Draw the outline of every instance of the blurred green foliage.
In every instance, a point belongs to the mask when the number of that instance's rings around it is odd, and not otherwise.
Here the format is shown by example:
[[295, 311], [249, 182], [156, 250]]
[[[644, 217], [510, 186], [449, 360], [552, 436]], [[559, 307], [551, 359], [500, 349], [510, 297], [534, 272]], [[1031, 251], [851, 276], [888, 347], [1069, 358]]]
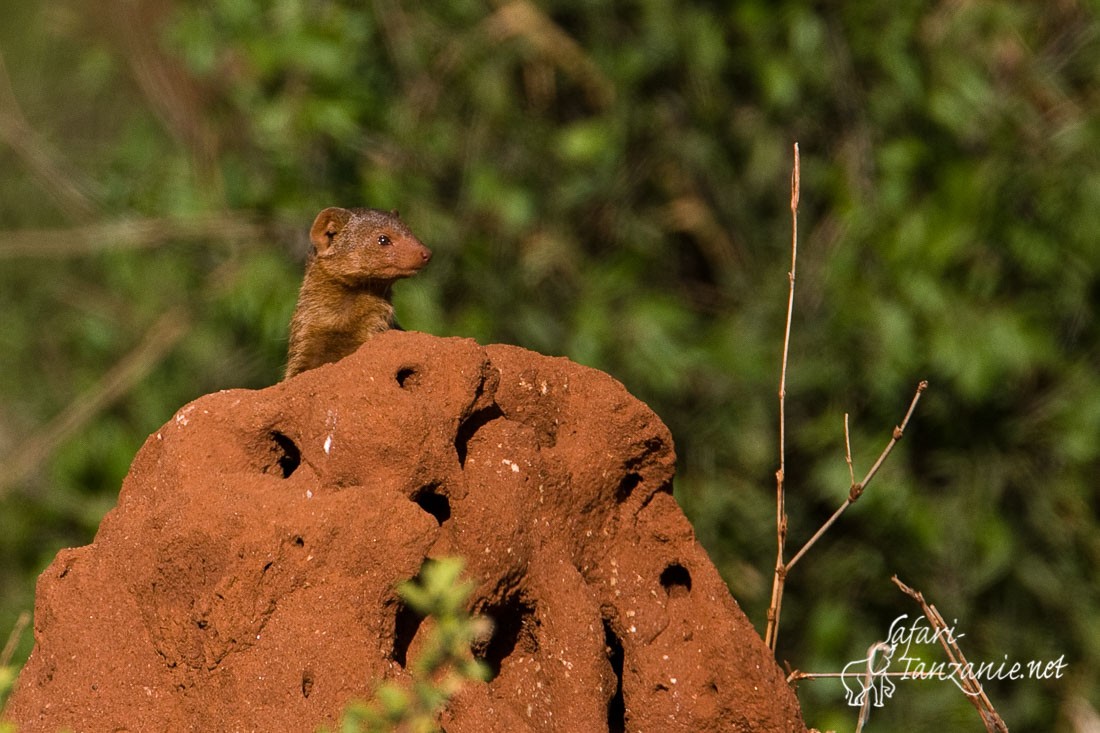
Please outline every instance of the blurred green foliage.
[[[1100, 418], [1100, 27], [1094, 2], [1007, 0], [975, 3], [649, 0], [437, 3], [223, 0], [213, 2], [25, 0], [7, 6], [0, 41], [7, 79], [0, 79], [0, 502], [0, 630], [32, 604], [33, 580], [60, 547], [88, 543], [142, 440], [189, 400], [222, 387], [262, 387], [279, 379], [310, 221], [327, 204], [395, 207], [437, 255], [423, 274], [397, 287], [397, 308], [407, 328], [518, 344], [607, 370], [653, 407], [671, 427], [680, 453], [676, 495], [744, 610], [762, 630], [774, 553], [777, 386], [789, 263], [791, 142], [802, 150], [801, 250], [788, 392], [790, 545], [795, 549], [847, 495], [842, 416], [850, 412], [857, 474], [878, 455], [921, 378], [932, 382], [905, 439], [865, 496], [791, 574], [777, 656], [806, 671], [837, 671], [913, 608], [888, 580], [896, 572], [958, 623], [970, 659], [1067, 658], [1064, 679], [987, 684], [989, 696], [1013, 729], [1051, 729], [1100, 694], [1100, 534], [1097, 530]], [[952, 684], [904, 683], [870, 729], [980, 729], [978, 718]], [[810, 725], [849, 729], [855, 720], [836, 681], [803, 682], [799, 692]]]
[[[466, 609], [474, 583], [459, 580], [466, 561], [455, 557], [446, 557], [426, 563], [417, 578], [405, 581], [398, 586], [398, 592], [404, 602], [423, 619], [428, 626], [423, 646], [411, 663], [408, 685], [391, 680], [378, 686], [371, 702], [351, 702], [343, 712], [339, 727], [339, 733], [385, 733], [398, 730], [410, 733], [437, 733], [442, 730], [438, 718], [453, 696], [467, 683], [489, 680], [490, 672], [486, 664], [473, 656], [472, 645], [491, 637], [492, 623], [487, 617], [472, 617]], [[330, 729], [322, 727], [319, 733], [330, 733]]]

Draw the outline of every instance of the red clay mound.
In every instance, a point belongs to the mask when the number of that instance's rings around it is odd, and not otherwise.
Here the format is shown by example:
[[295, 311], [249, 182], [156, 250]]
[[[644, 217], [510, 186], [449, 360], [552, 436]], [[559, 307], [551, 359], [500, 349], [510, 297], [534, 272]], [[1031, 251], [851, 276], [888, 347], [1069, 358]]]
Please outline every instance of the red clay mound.
[[657, 417], [608, 375], [509, 346], [480, 347], [472, 341], [389, 331], [346, 359], [260, 391], [231, 390], [203, 397], [180, 410], [138, 453], [118, 501], [91, 545], [61, 552], [38, 582], [34, 649], [5, 713], [22, 731], [309, 731], [336, 720], [348, 699], [369, 697], [376, 680], [408, 677], [403, 666], [415, 654], [417, 627], [394, 594], [395, 583], [417, 574], [426, 558], [460, 554], [476, 586], [473, 609], [495, 619], [495, 632], [484, 653], [495, 678], [464, 687], [441, 722], [449, 733], [649, 731], [805, 731], [796, 700], [767, 650], [726, 589], [670, 494], [675, 457], [669, 432]]

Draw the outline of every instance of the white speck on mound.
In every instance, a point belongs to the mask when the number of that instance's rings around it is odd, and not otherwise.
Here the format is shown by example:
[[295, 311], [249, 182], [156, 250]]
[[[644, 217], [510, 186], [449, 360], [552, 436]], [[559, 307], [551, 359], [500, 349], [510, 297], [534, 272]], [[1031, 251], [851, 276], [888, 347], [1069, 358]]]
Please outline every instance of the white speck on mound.
[[185, 426], [188, 424], [188, 414], [194, 409], [194, 405], [191, 405], [184, 408], [177, 413], [175, 417], [175, 421], [178, 425]]
[[337, 423], [337, 414], [335, 410], [329, 409], [327, 412], [325, 422], [326, 427], [329, 431], [323, 445], [323, 449], [326, 455], [330, 454], [331, 449], [333, 442], [333, 437]]

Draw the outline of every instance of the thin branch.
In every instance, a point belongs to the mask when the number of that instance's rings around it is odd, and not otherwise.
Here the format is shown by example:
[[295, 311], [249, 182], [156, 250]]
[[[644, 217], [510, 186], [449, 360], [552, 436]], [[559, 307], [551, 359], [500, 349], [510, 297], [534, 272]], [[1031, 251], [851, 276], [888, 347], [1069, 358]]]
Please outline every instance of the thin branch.
[[218, 154], [220, 146], [218, 137], [205, 111], [209, 101], [198, 83], [181, 62], [163, 49], [162, 34], [173, 8], [172, 3], [156, 2], [102, 3], [104, 28], [128, 65], [134, 81], [148, 103], [148, 109], [161, 124], [167, 133], [180, 142], [190, 155], [199, 183], [198, 192], [211, 207], [225, 206], [223, 178], [219, 172]]
[[160, 362], [189, 330], [189, 318], [180, 307], [164, 313], [146, 333], [142, 341], [101, 378], [94, 388], [76, 399], [39, 432], [29, 437], [6, 457], [6, 470], [0, 478], [0, 496], [38, 470], [57, 448], [85, 426], [101, 411], [125, 394]]
[[556, 66], [579, 83], [584, 89], [589, 102], [597, 108], [606, 108], [615, 102], [615, 88], [612, 83], [579, 43], [540, 9], [528, 0], [513, 0], [499, 8], [487, 21], [488, 34], [496, 43], [512, 37], [522, 37]]
[[715, 271], [722, 272], [744, 264], [745, 254], [719, 221], [714, 209], [706, 199], [693, 176], [688, 173], [682, 165], [674, 162], [661, 165], [659, 179], [668, 195], [669, 203], [662, 217], [672, 229], [692, 234], [699, 242], [704, 255]]
[[844, 420], [845, 454], [846, 461], [850, 476], [850, 486], [855, 484], [854, 466], [852, 457], [849, 426], [849, 414], [845, 412]]
[[790, 205], [792, 218], [791, 267], [788, 274], [789, 288], [779, 387], [779, 466], [776, 472], [776, 506], [777, 550], [771, 598], [767, 616], [767, 625], [764, 640], [773, 653], [777, 646], [778, 631], [785, 581], [790, 571], [817, 541], [862, 494], [902, 436], [928, 383], [921, 381], [903, 419], [894, 430], [890, 440], [861, 482], [856, 482], [852, 457], [848, 415], [844, 419], [845, 452], [851, 483], [847, 499], [788, 562], [784, 562], [785, 548], [788, 529], [788, 517], [785, 505], [785, 468], [786, 426], [785, 405], [787, 374], [796, 277], [798, 230], [798, 209], [800, 193], [800, 160], [798, 143], [795, 142]]
[[996, 711], [973, 672], [973, 668], [967, 661], [945, 621], [934, 605], [927, 603], [922, 593], [911, 588], [904, 583], [895, 575], [891, 579], [899, 589], [916, 601], [920, 605], [925, 616], [932, 625], [954, 669], [959, 670], [958, 683], [962, 688], [967, 698], [975, 707], [989, 733], [1008, 733], [1008, 727]]
[[[832, 679], [846, 679], [852, 677], [852, 673], [846, 672], [838, 672], [820, 673], [806, 672], [799, 670], [794, 670], [788, 673], [786, 680], [789, 683], [796, 682], [801, 680]], [[887, 672], [877, 672], [875, 677], [894, 677], [917, 680], [922, 679], [920, 672], [909, 671]]]
[[[896, 444], [902, 437], [922, 394], [928, 387], [928, 381], [921, 381], [918, 385], [909, 407], [902, 421], [894, 430], [891, 438], [871, 468], [860, 483], [853, 482], [846, 500], [803, 546], [786, 565], [787, 573], [833, 524], [862, 494]], [[849, 446], [849, 467], [851, 465]], [[847, 438], [847, 418], [846, 420], [846, 440]]]
[[42, 186], [56, 201], [60, 208], [75, 219], [87, 219], [96, 213], [96, 207], [89, 192], [90, 186], [79, 179], [73, 171], [63, 169], [46, 143], [26, 119], [15, 95], [3, 57], [0, 53], [0, 140], [8, 145], [25, 166], [40, 182]]
[[800, 190], [800, 159], [798, 142], [793, 144], [793, 164], [790, 205], [792, 218], [791, 265], [788, 275], [789, 283], [788, 304], [782, 353], [780, 382], [778, 391], [779, 405], [779, 465], [776, 475], [776, 498], [777, 552], [770, 606], [768, 612], [765, 642], [774, 653], [776, 648], [783, 591], [787, 569], [784, 559], [788, 519], [785, 507], [785, 454], [786, 436], [785, 403], [787, 372], [796, 276], [798, 228], [797, 219]]
[[0, 232], [0, 259], [16, 257], [73, 257], [101, 251], [152, 248], [170, 241], [186, 239], [215, 239], [226, 240], [257, 239], [265, 235], [264, 227], [254, 221], [251, 212], [232, 211], [214, 215], [181, 219], [156, 218], [126, 220], [91, 224], [71, 228], [36, 230], [12, 230]]
[[9, 666], [19, 640], [26, 627], [30, 623], [31, 615], [29, 612], [24, 610], [20, 614], [15, 623], [2, 652], [0, 652], [0, 669]]
[[905, 416], [899, 426], [895, 427], [891, 440], [875, 462], [862, 481], [852, 487], [850, 493], [854, 495], [852, 501], [856, 500], [877, 472], [896, 444], [903, 436], [905, 430], [915, 410], [921, 396], [928, 386], [927, 380], [922, 380], [919, 384]]

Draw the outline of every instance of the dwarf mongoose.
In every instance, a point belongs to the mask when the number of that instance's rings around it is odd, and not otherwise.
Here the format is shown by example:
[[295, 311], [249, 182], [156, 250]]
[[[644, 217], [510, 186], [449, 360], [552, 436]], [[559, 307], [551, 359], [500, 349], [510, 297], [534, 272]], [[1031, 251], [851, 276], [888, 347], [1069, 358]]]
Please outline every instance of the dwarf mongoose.
[[431, 259], [431, 253], [402, 222], [397, 213], [365, 208], [332, 208], [322, 210], [312, 225], [310, 234], [313, 250], [309, 258], [290, 329], [286, 378], [347, 356], [376, 334], [397, 326], [391, 301], [391, 289], [395, 280], [415, 275]]

